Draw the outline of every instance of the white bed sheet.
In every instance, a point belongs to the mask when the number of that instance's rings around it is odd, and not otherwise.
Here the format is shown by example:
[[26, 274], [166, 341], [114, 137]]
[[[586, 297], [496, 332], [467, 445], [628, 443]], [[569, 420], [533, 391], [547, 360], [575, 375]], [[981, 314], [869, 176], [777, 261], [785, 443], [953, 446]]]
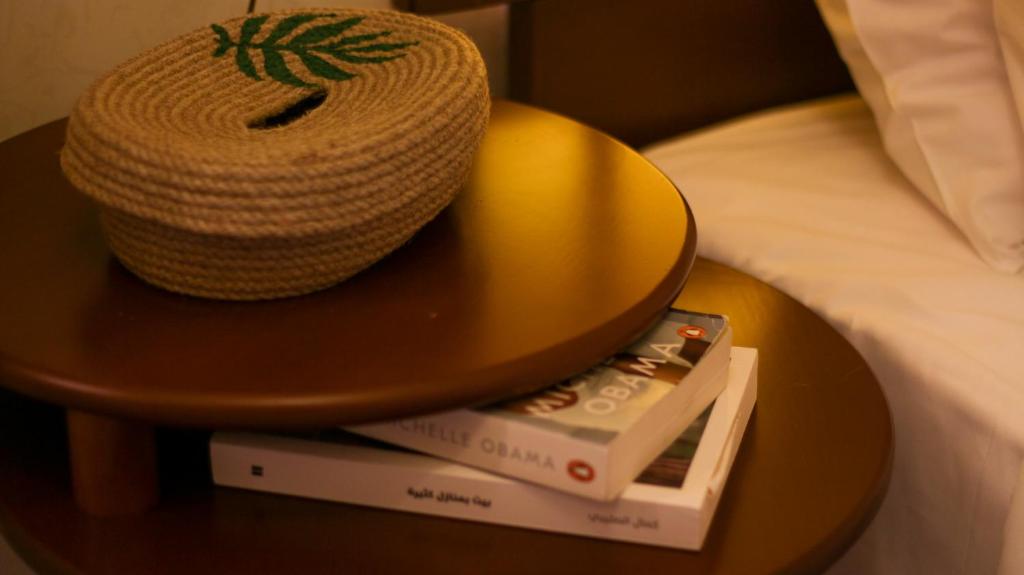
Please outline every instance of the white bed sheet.
[[1015, 514], [1008, 513], [1019, 482], [1024, 448], [1024, 276], [997, 273], [983, 263], [962, 235], [909, 184], [885, 154], [869, 110], [857, 96], [842, 96], [766, 112], [649, 147], [644, 153], [680, 187], [695, 213], [698, 233], [698, 253], [749, 273], [785, 291], [821, 315], [850, 340], [870, 364], [885, 391], [895, 422], [895, 460], [889, 492], [873, 524], [832, 570], [831, 574], [1013, 573], [1024, 567], [1024, 492], [1017, 493]]

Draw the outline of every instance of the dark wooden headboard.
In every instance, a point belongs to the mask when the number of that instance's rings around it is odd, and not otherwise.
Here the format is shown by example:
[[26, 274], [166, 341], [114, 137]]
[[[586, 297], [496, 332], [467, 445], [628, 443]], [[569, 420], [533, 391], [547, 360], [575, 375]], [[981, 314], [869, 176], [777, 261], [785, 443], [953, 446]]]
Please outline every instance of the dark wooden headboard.
[[[510, 2], [510, 97], [571, 116], [637, 146], [758, 109], [854, 89], [845, 66], [841, 61], [812, 0], [522, 0]], [[427, 13], [492, 4], [499, 0], [405, 0], [409, 8]]]

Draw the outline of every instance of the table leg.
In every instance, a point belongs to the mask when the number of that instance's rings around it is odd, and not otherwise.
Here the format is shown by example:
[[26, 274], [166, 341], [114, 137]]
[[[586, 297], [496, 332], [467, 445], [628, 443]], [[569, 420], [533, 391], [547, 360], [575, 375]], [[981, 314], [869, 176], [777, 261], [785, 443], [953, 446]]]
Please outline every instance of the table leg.
[[92, 515], [107, 516], [140, 513], [155, 505], [159, 497], [154, 430], [151, 426], [69, 409], [67, 415], [70, 452], [70, 463], [74, 495], [79, 508]]

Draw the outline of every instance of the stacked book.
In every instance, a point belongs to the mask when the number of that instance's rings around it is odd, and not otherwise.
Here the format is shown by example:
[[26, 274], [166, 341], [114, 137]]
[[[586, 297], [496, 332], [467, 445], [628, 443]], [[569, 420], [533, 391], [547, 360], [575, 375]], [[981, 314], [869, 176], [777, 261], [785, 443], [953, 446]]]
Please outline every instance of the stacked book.
[[220, 485], [543, 530], [686, 549], [701, 548], [756, 398], [757, 350], [732, 346], [731, 326], [725, 316], [670, 310], [658, 324], [627, 349], [581, 375], [533, 394], [483, 407], [450, 411], [400, 420], [306, 434], [262, 434], [217, 432], [210, 441], [214, 482]]

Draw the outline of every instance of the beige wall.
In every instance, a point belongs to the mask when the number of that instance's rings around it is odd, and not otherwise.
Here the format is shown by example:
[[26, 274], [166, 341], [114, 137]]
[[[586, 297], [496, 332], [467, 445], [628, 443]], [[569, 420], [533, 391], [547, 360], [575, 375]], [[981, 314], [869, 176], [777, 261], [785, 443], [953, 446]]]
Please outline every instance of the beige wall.
[[[0, 0], [0, 141], [39, 125], [67, 115], [78, 95], [99, 75], [135, 54], [170, 38], [216, 21], [245, 13], [249, 0]], [[440, 20], [466, 31], [477, 43], [488, 65], [493, 93], [504, 96], [506, 89], [506, 7], [498, 7], [441, 16]], [[310, 6], [388, 8], [391, 0], [257, 0], [257, 11]]]
[[177, 0], [0, 0], [0, 136], [0, 140], [68, 114], [76, 98], [98, 75], [138, 52], [208, 22], [244, 13], [247, 0], [209, 0], [189, 3], [189, 10], [182, 10], [183, 1]]

